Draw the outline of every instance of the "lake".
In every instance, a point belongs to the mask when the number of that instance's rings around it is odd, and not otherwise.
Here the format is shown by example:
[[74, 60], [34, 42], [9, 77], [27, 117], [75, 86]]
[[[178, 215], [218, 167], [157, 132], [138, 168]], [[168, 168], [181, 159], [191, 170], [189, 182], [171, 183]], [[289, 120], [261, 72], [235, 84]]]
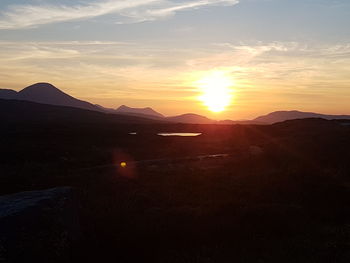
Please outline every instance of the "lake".
[[189, 137], [193, 137], [201, 135], [203, 133], [157, 133], [157, 135], [166, 137], [170, 136], [174, 136]]

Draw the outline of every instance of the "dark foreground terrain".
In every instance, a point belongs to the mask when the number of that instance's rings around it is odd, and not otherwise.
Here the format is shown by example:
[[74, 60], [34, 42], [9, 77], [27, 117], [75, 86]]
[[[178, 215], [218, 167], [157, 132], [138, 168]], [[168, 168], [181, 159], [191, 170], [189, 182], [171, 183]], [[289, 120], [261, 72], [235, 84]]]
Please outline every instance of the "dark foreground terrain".
[[[341, 121], [328, 121], [320, 119], [307, 119], [290, 121], [266, 126], [244, 125], [186, 125], [161, 123], [147, 124], [123, 124], [83, 122], [8, 122], [0, 129], [1, 160], [0, 193], [4, 195], [29, 190], [38, 190], [62, 186], [72, 186], [78, 203], [77, 207], [81, 234], [79, 240], [71, 245], [69, 256], [71, 262], [286, 262], [350, 262], [350, 126]], [[47, 255], [50, 251], [38, 250], [28, 262], [62, 262], [63, 255]], [[158, 137], [157, 132], [202, 132], [200, 137]], [[186, 158], [211, 154], [229, 154], [216, 158]], [[13, 260], [25, 262], [19, 256]], [[126, 167], [119, 167], [124, 160]], [[137, 131], [137, 136], [128, 134]]]

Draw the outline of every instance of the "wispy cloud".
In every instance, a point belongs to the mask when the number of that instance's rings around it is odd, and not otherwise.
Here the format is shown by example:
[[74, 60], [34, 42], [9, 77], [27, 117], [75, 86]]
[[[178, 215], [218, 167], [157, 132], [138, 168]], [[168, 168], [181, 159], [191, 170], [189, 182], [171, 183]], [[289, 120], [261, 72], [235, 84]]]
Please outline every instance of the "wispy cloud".
[[178, 12], [188, 10], [195, 9], [207, 6], [228, 5], [234, 5], [238, 3], [238, 0], [199, 0], [176, 2], [165, 0], [129, 0], [119, 1], [106, 0], [104, 1], [96, 1], [83, 5], [50, 5], [46, 4], [34, 5], [9, 5], [4, 11], [0, 12], [0, 29], [17, 29], [35, 27], [46, 24], [78, 20], [84, 20], [110, 14], [115, 14], [125, 18], [115, 23], [132, 23], [153, 20], [174, 15]]
[[208, 6], [226, 5], [227, 6], [239, 4], [239, 0], [196, 0], [194, 1], [187, 1], [179, 3], [172, 2], [168, 1], [163, 1], [158, 3], [158, 6], [154, 6], [153, 8], [144, 7], [136, 9], [129, 9], [121, 13], [125, 17], [131, 18], [131, 20], [121, 21], [117, 23], [121, 23], [119, 24], [126, 23], [130, 23], [147, 21], [151, 21], [171, 16], [175, 15], [178, 12], [189, 10], [202, 8]]
[[[316, 87], [326, 86], [349, 87], [350, 44], [336, 45], [313, 46], [292, 42], [282, 42], [247, 44], [236, 44], [228, 43], [209, 45], [194, 49], [164, 47], [161, 43], [141, 44], [124, 42], [80, 41], [45, 42], [0, 42], [1, 51], [0, 59], [3, 63], [0, 67], [0, 72], [10, 72], [17, 67], [23, 69], [23, 74], [31, 69], [37, 69], [37, 76], [50, 76], [60, 74], [59, 80], [68, 79], [74, 82], [101, 86], [100, 82], [121, 83], [126, 87], [143, 85], [152, 86], [187, 85], [186, 81], [191, 79], [191, 73], [204, 73], [213, 69], [223, 70], [229, 72], [241, 86], [264, 87]], [[16, 82], [17, 78], [10, 77], [9, 82]], [[163, 76], [161, 80], [153, 76]], [[77, 79], [80, 75], [83, 79]]]

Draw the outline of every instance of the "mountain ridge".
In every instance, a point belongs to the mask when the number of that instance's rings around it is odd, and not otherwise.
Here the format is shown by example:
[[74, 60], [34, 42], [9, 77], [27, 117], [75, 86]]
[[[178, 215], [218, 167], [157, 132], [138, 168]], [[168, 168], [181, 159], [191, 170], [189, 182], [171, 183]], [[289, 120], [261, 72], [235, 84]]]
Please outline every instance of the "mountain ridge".
[[296, 110], [291, 110], [289, 111], [277, 111], [266, 114], [253, 119], [253, 121], [262, 122], [269, 124], [277, 123], [279, 122], [296, 119], [315, 118], [320, 118], [329, 120], [336, 119], [350, 119], [350, 115], [333, 115], [325, 114], [310, 112], [304, 112]]
[[333, 115], [310, 112], [304, 112], [296, 110], [282, 111], [276, 111], [263, 115], [251, 120], [213, 120], [201, 115], [192, 113], [188, 113], [167, 117], [151, 108], [152, 107], [138, 108], [134, 108], [124, 105], [122, 105], [115, 109], [105, 107], [75, 98], [66, 93], [49, 83], [44, 82], [40, 82], [26, 87], [19, 92], [9, 89], [0, 89], [0, 99], [10, 100], [29, 101], [44, 104], [71, 107], [112, 114], [131, 116], [176, 123], [207, 124], [221, 124], [225, 125], [242, 124], [255, 124], [257, 125], [272, 124], [289, 120], [311, 118], [320, 118], [328, 120], [337, 119], [350, 119], [350, 115]]
[[39, 123], [43, 124], [48, 123], [58, 124], [63, 123], [102, 123], [106, 124], [111, 123], [118, 123], [122, 124], [125, 123], [129, 124], [150, 123], [162, 123], [164, 122], [146, 118], [117, 114], [112, 114], [79, 108], [66, 106], [45, 104], [30, 101], [20, 100], [16, 100], [0, 99], [0, 117], [2, 124], [7, 123]]

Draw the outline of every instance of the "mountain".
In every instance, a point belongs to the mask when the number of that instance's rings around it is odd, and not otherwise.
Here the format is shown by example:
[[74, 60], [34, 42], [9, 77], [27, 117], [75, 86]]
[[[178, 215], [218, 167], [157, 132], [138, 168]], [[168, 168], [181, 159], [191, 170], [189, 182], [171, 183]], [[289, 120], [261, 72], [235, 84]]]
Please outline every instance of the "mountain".
[[47, 83], [37, 83], [27, 87], [17, 93], [15, 99], [29, 101], [46, 104], [62, 106], [66, 106], [85, 109], [97, 111], [102, 111], [98, 107], [88, 102], [77, 99], [63, 92], [51, 84]]
[[5, 89], [0, 89], [0, 99], [9, 99], [29, 101], [46, 104], [62, 106], [66, 106], [85, 109], [97, 111], [102, 111], [100, 108], [88, 102], [77, 99], [63, 92], [51, 84], [47, 83], [36, 83], [36, 84], [29, 86], [18, 92], [13, 90]]
[[16, 91], [9, 89], [0, 89], [0, 99], [16, 99], [17, 93]]
[[204, 116], [190, 113], [171, 117], [166, 117], [158, 112], [149, 107], [143, 108], [134, 108], [123, 105], [116, 109], [106, 108], [97, 104], [95, 105], [88, 102], [77, 99], [65, 93], [49, 83], [36, 83], [36, 84], [29, 86], [18, 92], [7, 89], [0, 89], [0, 99], [20, 100], [52, 105], [73, 107], [112, 114], [124, 115], [157, 120], [177, 123], [200, 124], [253, 124], [261, 122], [243, 121], [230, 121], [232, 120], [218, 121], [212, 120]]
[[145, 108], [132, 108], [125, 105], [123, 105], [121, 106], [115, 110], [116, 113], [132, 115], [150, 116], [160, 118], [164, 118], [164, 116], [156, 111], [149, 107]]
[[49, 123], [54, 124], [68, 123], [79, 124], [102, 124], [125, 123], [131, 124], [148, 123], [161, 123], [158, 121], [134, 116], [111, 114], [72, 107], [51, 105], [27, 101], [15, 100], [0, 99], [0, 116], [1, 124], [3, 125], [7, 123], [17, 123], [22, 124], [24, 123], [41, 124]]
[[212, 124], [216, 122], [216, 121], [210, 119], [204, 116], [199, 115], [191, 113], [187, 113], [189, 114], [185, 114], [171, 117], [167, 117], [166, 120], [169, 121], [179, 123], [183, 123], [200, 124]]
[[177, 123], [198, 124], [224, 124], [228, 125], [235, 124], [271, 124], [288, 120], [311, 118], [321, 118], [329, 120], [334, 119], [350, 119], [350, 115], [329, 115], [310, 112], [290, 111], [276, 111], [263, 116], [258, 117], [253, 120], [245, 120], [237, 121], [229, 120], [215, 121], [203, 116], [191, 113], [179, 115], [178, 116], [166, 117], [149, 107], [143, 108], [134, 108], [123, 105], [116, 109], [105, 108], [99, 105], [95, 105], [85, 101], [77, 99], [65, 93], [49, 83], [36, 83], [36, 84], [29, 86], [18, 92], [10, 89], [0, 89], [0, 99], [24, 101], [29, 101], [44, 104], [77, 108], [93, 111], [127, 116], [132, 117], [137, 117], [143, 119], [151, 119], [161, 121]]
[[293, 110], [295, 111], [278, 111], [270, 113], [266, 115], [255, 118], [253, 121], [266, 123], [271, 124], [288, 120], [296, 119], [315, 118], [321, 118], [329, 120], [336, 119], [350, 119], [350, 115], [329, 115], [316, 113], [308, 112], [303, 112], [297, 111]]
[[65, 106], [84, 109], [108, 113], [116, 114], [120, 114], [134, 116], [143, 118], [160, 119], [164, 118], [164, 116], [150, 108], [131, 108], [124, 105], [120, 106], [117, 110], [103, 107], [99, 105], [95, 105], [88, 102], [77, 99], [65, 93], [49, 83], [36, 83], [36, 84], [29, 86], [18, 92], [8, 89], [0, 89], [0, 99], [7, 99], [28, 101], [40, 103], [45, 104], [61, 106]]

